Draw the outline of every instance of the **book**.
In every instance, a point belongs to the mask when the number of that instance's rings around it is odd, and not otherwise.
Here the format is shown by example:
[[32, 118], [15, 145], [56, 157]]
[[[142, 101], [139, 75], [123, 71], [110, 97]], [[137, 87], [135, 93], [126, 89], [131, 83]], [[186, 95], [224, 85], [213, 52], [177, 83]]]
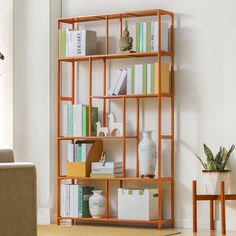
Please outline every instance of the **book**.
[[85, 143], [81, 145], [81, 160], [82, 162], [86, 162], [88, 154], [89, 154], [89, 152], [91, 149], [93, 145], [94, 144], [89, 143], [87, 144]]
[[142, 94], [142, 90], [143, 78], [142, 79], [143, 75], [143, 65], [141, 64], [136, 64], [135, 67], [135, 92], [133, 93], [138, 94]]
[[122, 167], [118, 167], [120, 168], [101, 168], [103, 169], [99, 168], [94, 168], [92, 169], [92, 173], [108, 173], [115, 174], [122, 173]]
[[140, 52], [143, 52], [143, 22], [140, 22], [140, 33], [139, 31], [140, 35]]
[[98, 122], [98, 107], [92, 107], [92, 136], [96, 136], [97, 134], [97, 127], [96, 123]]
[[73, 136], [73, 107], [74, 106], [70, 105], [68, 107], [68, 119], [67, 117], [68, 121], [68, 136]]
[[74, 144], [68, 144], [68, 159], [67, 157], [68, 162], [73, 162], [74, 160]]
[[78, 158], [78, 160], [76, 161], [81, 162], [82, 162], [82, 144], [78, 144], [77, 146], [78, 146], [77, 152]]
[[122, 162], [105, 162], [104, 165], [100, 162], [92, 162], [91, 164], [92, 170], [95, 169], [104, 169], [109, 168], [113, 169], [118, 168], [122, 168]]
[[156, 75], [155, 64], [151, 64], [151, 94], [154, 94], [156, 92], [155, 89], [155, 81]]
[[147, 64], [143, 64], [142, 67], [142, 77], [141, 81], [142, 81], [141, 87], [142, 91], [142, 94], [146, 94], [147, 92]]
[[142, 45], [143, 43], [142, 47], [142, 51], [145, 52], [146, 52], [146, 22], [143, 22], [142, 25]]
[[122, 73], [121, 74], [114, 90], [113, 94], [116, 95], [126, 94], [127, 78], [127, 71], [126, 69], [122, 69]]
[[151, 52], [151, 22], [146, 22], [146, 52]]
[[70, 215], [70, 202], [69, 185], [67, 184], [61, 184], [60, 193], [61, 193], [60, 198], [60, 213], [61, 217], [69, 217]]
[[94, 188], [93, 187], [85, 186], [79, 186], [79, 217], [82, 218], [86, 218], [91, 217], [89, 210], [89, 198], [92, 194], [92, 190], [94, 190]]
[[127, 81], [126, 94], [130, 95], [131, 93], [132, 95], [132, 70], [133, 69], [129, 68], [127, 70]]
[[93, 178], [118, 178], [123, 176], [122, 173], [117, 173], [119, 174], [113, 173], [90, 173], [90, 177]]
[[82, 136], [89, 136], [89, 107], [87, 106], [83, 106], [82, 109]]
[[69, 105], [68, 104], [64, 104], [63, 107], [63, 116], [62, 114], [63, 119], [62, 124], [63, 122], [63, 130], [62, 135], [64, 136], [68, 136], [68, 109]]
[[136, 52], [140, 52], [140, 23], [136, 23]]
[[135, 65], [132, 65], [131, 70], [131, 94], [135, 94]]
[[59, 32], [59, 57], [65, 57], [66, 55], [66, 30], [64, 29], [60, 29]]
[[113, 82], [108, 93], [108, 95], [112, 96], [113, 95], [118, 82], [122, 73], [122, 70], [120, 69], [118, 69], [114, 80], [113, 81]]
[[[161, 63], [161, 92], [164, 93], [169, 94], [170, 92], [170, 77], [169, 68], [169, 64]], [[155, 92], [158, 93], [159, 87], [158, 78], [158, 74], [159, 68], [158, 63], [155, 63]]]
[[73, 107], [73, 125], [74, 123], [73, 128], [73, 136], [78, 137], [82, 136], [82, 104], [74, 104]]
[[69, 209], [70, 215], [69, 213], [70, 217], [78, 217], [79, 213], [79, 193], [78, 188], [80, 187], [76, 184], [70, 184], [69, 187], [69, 198], [70, 198], [69, 202], [69, 206], [70, 210]]

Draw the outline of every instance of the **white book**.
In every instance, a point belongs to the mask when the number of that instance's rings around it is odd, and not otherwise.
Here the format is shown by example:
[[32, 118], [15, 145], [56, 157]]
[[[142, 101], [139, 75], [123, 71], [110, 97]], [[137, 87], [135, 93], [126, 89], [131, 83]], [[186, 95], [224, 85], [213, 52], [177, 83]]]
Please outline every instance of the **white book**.
[[62, 135], [64, 136], [68, 136], [68, 104], [64, 104], [66, 105], [63, 105], [63, 123], [62, 121], [63, 125], [63, 130]]
[[138, 94], [139, 93], [138, 91], [139, 83], [138, 85], [139, 79], [139, 66], [137, 63], [135, 66], [135, 83], [134, 94]]
[[122, 69], [122, 72], [118, 82], [115, 88], [114, 93], [116, 95], [126, 94], [126, 89], [127, 81], [126, 83], [127, 75], [127, 71], [126, 69]]
[[122, 173], [122, 167], [120, 168], [114, 168], [116, 169], [112, 168], [94, 168], [92, 169], [92, 173], [105, 173], [118, 174]]
[[100, 162], [92, 162], [92, 169], [101, 168], [101, 169], [108, 168], [113, 168], [111, 169], [117, 168], [121, 168], [122, 166], [122, 162], [105, 162], [104, 165]]
[[73, 40], [72, 45], [73, 51], [72, 49], [73, 53], [73, 56], [76, 57], [80, 56], [82, 53], [82, 31], [80, 30], [74, 30], [72, 34], [73, 34], [73, 38], [72, 36]]
[[137, 64], [139, 65], [135, 65], [135, 94], [142, 94], [142, 77], [143, 65], [141, 64]]
[[151, 64], [147, 64], [147, 94], [151, 94]]
[[143, 32], [142, 33], [143, 37], [142, 35], [143, 43], [143, 52], [146, 52], [146, 23], [148, 22], [143, 22]]
[[81, 149], [82, 147], [82, 162], [86, 162], [87, 158], [88, 155], [91, 148], [92, 148], [93, 144], [82, 144]]
[[162, 36], [161, 41], [162, 39], [162, 46], [161, 44], [162, 50], [163, 51], [168, 51], [168, 41], [169, 43], [168, 34], [169, 34], [168, 23], [164, 23], [163, 21], [162, 26], [162, 30], [161, 28], [162, 32]]
[[66, 57], [67, 57], [71, 56], [69, 54], [69, 43], [70, 39], [69, 41], [70, 37], [70, 32], [71, 30], [70, 29], [66, 29]]
[[69, 203], [70, 199], [69, 194], [69, 185], [67, 184], [61, 184], [61, 191], [60, 206], [61, 210], [60, 208], [60, 213], [62, 217], [69, 217], [70, 213], [70, 207]]
[[79, 204], [78, 199], [79, 201], [78, 190], [78, 185], [74, 184], [70, 185], [69, 184], [70, 198], [70, 217], [78, 217], [79, 211], [78, 213]]
[[114, 91], [121, 75], [122, 71], [121, 69], [118, 69], [114, 80], [113, 80], [112, 84], [108, 93], [108, 95], [112, 96], [114, 93]]
[[74, 144], [68, 144], [68, 159], [67, 157], [68, 162], [73, 162], [74, 160], [73, 155], [74, 157]]
[[78, 137], [82, 136], [82, 104], [76, 104], [74, 105], [73, 106], [73, 128], [74, 136]]
[[151, 52], [155, 52], [155, 45], [154, 47], [155, 39], [155, 23], [153, 20], [151, 23]]
[[127, 70], [127, 87], [126, 94], [128, 94], [128, 95], [132, 93], [131, 89], [132, 85], [132, 76], [131, 78], [132, 74], [132, 70], [133, 69], [129, 68]]

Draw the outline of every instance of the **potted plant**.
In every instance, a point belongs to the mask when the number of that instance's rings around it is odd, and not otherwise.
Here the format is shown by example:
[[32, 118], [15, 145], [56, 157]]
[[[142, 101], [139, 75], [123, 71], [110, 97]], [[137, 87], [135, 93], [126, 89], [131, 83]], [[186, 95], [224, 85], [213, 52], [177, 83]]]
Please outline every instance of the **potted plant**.
[[212, 152], [205, 143], [204, 145], [203, 143], [204, 151], [204, 152], [206, 156], [206, 162], [202, 162], [204, 161], [196, 154], [195, 154], [197, 158], [198, 158], [204, 169], [205, 170], [202, 170], [204, 181], [205, 179], [205, 186], [207, 194], [219, 194], [220, 182], [223, 181], [225, 182], [225, 192], [227, 192], [228, 187], [230, 179], [230, 173], [231, 171], [226, 169], [226, 166], [233, 151], [235, 147], [234, 143], [229, 150], [229, 151], [224, 147], [220, 147], [220, 149], [218, 153], [214, 156]]

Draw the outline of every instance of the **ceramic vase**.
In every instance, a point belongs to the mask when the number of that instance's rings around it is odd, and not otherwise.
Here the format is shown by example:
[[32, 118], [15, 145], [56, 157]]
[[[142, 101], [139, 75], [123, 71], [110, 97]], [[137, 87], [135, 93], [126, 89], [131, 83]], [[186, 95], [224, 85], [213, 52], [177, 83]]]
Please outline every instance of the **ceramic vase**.
[[156, 167], [156, 158], [157, 160], [156, 145], [154, 141], [153, 141], [151, 137], [152, 131], [144, 131], [143, 133], [143, 137], [138, 147], [139, 161], [139, 172], [141, 177], [154, 177], [154, 175]]
[[103, 190], [92, 190], [93, 194], [89, 199], [89, 210], [92, 217], [93, 218], [102, 218], [104, 216], [105, 212], [105, 198], [102, 194]]
[[230, 170], [217, 171], [213, 171], [203, 170], [202, 173], [205, 186], [206, 193], [209, 194], [217, 195], [220, 194], [220, 184], [223, 180], [224, 181], [225, 189], [225, 194], [229, 193], [228, 192], [230, 180], [231, 172]]

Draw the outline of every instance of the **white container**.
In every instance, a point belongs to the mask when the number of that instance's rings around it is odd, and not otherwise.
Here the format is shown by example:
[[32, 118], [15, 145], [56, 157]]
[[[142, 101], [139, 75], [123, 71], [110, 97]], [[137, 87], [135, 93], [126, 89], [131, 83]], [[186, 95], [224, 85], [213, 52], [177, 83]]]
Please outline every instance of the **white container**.
[[212, 194], [216, 195], [220, 194], [221, 189], [221, 182], [224, 181], [225, 189], [225, 194], [227, 194], [228, 193], [230, 178], [231, 173], [230, 170], [218, 171], [211, 171], [203, 170], [202, 173], [203, 178], [205, 185], [205, 189], [207, 194]]
[[102, 218], [104, 216], [105, 212], [105, 198], [102, 194], [103, 190], [92, 190], [93, 194], [89, 199], [89, 210], [92, 217], [93, 218]]
[[118, 219], [135, 220], [156, 220], [158, 217], [157, 213], [158, 211], [158, 190], [156, 189], [125, 189], [119, 188], [118, 191]]
[[138, 150], [139, 156], [139, 172], [141, 177], [154, 177], [154, 175], [156, 167], [156, 158], [157, 160], [156, 146], [155, 142], [152, 140], [151, 135], [152, 131], [144, 131], [143, 134], [143, 138], [139, 144]]

